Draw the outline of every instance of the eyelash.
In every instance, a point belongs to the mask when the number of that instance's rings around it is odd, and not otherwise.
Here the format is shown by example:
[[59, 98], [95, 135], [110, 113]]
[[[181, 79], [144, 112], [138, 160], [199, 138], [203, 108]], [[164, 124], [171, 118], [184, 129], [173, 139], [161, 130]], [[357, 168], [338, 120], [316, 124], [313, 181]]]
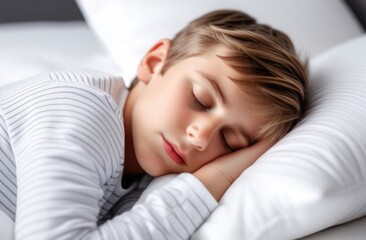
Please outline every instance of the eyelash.
[[[201, 103], [195, 95], [193, 91], [192, 90], [192, 95], [195, 105], [199, 107], [201, 109], [206, 111], [210, 110], [208, 109], [210, 108]], [[234, 152], [235, 150], [231, 147], [229, 145], [226, 140], [223, 132], [221, 130], [220, 132], [220, 137], [225, 148], [229, 150], [230, 152]]]
[[209, 108], [200, 102], [192, 90], [192, 95], [195, 105], [197, 106], [201, 109], [207, 111], [209, 110]]
[[233, 152], [236, 150], [231, 147], [229, 145], [226, 140], [223, 132], [221, 130], [220, 132], [221, 138], [224, 145], [226, 149], [227, 149], [231, 152]]

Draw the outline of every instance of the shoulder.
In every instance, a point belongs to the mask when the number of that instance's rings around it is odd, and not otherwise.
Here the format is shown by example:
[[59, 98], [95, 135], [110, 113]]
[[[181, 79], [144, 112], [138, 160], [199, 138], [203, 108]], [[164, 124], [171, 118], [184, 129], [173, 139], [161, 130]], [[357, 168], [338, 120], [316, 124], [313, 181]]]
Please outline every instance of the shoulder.
[[[123, 83], [116, 83], [121, 80], [120, 78], [106, 77], [110, 75], [95, 74], [91, 72], [86, 73], [66, 71], [60, 71], [58, 72], [52, 72], [38, 77], [33, 81], [5, 96], [0, 101], [3, 114], [9, 128], [14, 134], [22, 131], [25, 129], [40, 129], [46, 126], [48, 132], [61, 126], [65, 126], [67, 131], [74, 129], [85, 129], [85, 134], [93, 134], [99, 132], [112, 134], [114, 138], [120, 138], [120, 136], [114, 136], [115, 134], [123, 136], [123, 124], [121, 112], [122, 108], [119, 104], [118, 100], [126, 95]], [[48, 128], [51, 122], [53, 126], [51, 130]], [[110, 96], [114, 93], [114, 97]], [[121, 88], [117, 89], [119, 85]]]
[[114, 101], [118, 102], [120, 97], [127, 91], [122, 77], [111, 74], [98, 71], [94, 71], [90, 70], [86, 71], [80, 71], [75, 70], [71, 71], [55, 71], [49, 73], [49, 80], [60, 83], [75, 83], [86, 87], [93, 88], [106, 94], [112, 97]]
[[53, 102], [57, 102], [58, 105], [63, 105], [71, 104], [82, 105], [88, 103], [94, 106], [94, 109], [102, 108], [103, 110], [111, 109], [116, 115], [121, 116], [120, 111], [123, 107], [124, 102], [128, 94], [128, 91], [125, 86], [122, 78], [109, 74], [96, 71], [55, 71], [28, 79], [21, 81], [18, 87], [14, 87], [7, 94], [3, 94], [0, 100], [1, 105], [5, 109], [13, 109], [21, 107], [30, 106], [39, 103], [50, 105]]

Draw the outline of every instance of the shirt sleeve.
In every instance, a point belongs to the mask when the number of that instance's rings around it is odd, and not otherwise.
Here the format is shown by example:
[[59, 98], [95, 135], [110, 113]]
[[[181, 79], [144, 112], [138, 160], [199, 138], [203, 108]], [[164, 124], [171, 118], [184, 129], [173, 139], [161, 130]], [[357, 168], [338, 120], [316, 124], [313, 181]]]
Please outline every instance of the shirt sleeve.
[[97, 226], [97, 218], [105, 193], [109, 191], [120, 177], [122, 166], [123, 144], [120, 137], [124, 135], [123, 129], [117, 124], [118, 116], [117, 110], [105, 94], [96, 90], [87, 90], [74, 84], [52, 84], [42, 81], [17, 93], [2, 104], [4, 110], [17, 164], [17, 205], [15, 227], [15, 239], [109, 239], [187, 239], [209, 215], [218, 204], [200, 182], [192, 174], [182, 174], [161, 189], [151, 193], [143, 203], [137, 205], [131, 210], [108, 221], [104, 225]]
[[[218, 203], [198, 179], [191, 174], [187, 173], [183, 173], [161, 188], [150, 193], [143, 202], [136, 205], [129, 211], [105, 223], [101, 228], [106, 229], [106, 233], [114, 233], [116, 238], [127, 239], [188, 239], [206, 219], [213, 210], [217, 207]], [[111, 235], [108, 239], [114, 239]], [[114, 227], [118, 224], [121, 227]]]
[[44, 81], [39, 81], [15, 92], [2, 102], [2, 108], [5, 115], [17, 168], [17, 201], [15, 225], [15, 239], [81, 239], [97, 229], [96, 222], [100, 208], [105, 198], [105, 193], [112, 191], [122, 171], [123, 139], [124, 133], [119, 119], [118, 110], [106, 94], [94, 88], [75, 83], [58, 83], [50, 82], [46, 76]]

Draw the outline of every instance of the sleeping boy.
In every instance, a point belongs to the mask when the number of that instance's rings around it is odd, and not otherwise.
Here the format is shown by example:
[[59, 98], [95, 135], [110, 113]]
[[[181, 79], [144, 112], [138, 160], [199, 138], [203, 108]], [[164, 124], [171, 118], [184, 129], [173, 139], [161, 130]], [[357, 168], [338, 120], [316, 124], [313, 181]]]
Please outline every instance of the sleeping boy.
[[[144, 56], [138, 68], [136, 80], [130, 90], [124, 87], [123, 80], [103, 73], [68, 71], [52, 72], [0, 99], [0, 209], [15, 221], [15, 239], [188, 239], [217, 206], [221, 197], [237, 177], [295, 125], [304, 115], [307, 81], [307, 66], [300, 61], [289, 38], [281, 32], [257, 21], [243, 12], [228, 10], [219, 10], [205, 15], [191, 22], [172, 39], [161, 39]], [[170, 173], [179, 173], [176, 178], [163, 187], [149, 194], [146, 199], [129, 210], [106, 221], [101, 221], [117, 201], [134, 190], [142, 175], [161, 176]]]

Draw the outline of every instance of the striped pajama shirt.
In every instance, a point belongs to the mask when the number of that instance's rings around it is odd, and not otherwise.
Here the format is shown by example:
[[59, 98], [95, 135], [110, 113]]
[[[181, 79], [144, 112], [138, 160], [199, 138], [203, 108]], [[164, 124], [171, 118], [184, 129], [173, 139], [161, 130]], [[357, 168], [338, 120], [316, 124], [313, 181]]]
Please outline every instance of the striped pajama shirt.
[[153, 192], [142, 202], [136, 205], [130, 210], [116, 216], [100, 225], [97, 224], [107, 213], [117, 201], [130, 192], [136, 184], [126, 190], [122, 188], [121, 183], [124, 161], [124, 133], [122, 111], [128, 92], [120, 78], [97, 72], [61, 71], [49, 73], [34, 79], [24, 86], [0, 97], [0, 210], [15, 221], [15, 239], [138, 239], [187, 239], [202, 223], [218, 204], [200, 182], [193, 175], [186, 173], [181, 174], [161, 189]]

